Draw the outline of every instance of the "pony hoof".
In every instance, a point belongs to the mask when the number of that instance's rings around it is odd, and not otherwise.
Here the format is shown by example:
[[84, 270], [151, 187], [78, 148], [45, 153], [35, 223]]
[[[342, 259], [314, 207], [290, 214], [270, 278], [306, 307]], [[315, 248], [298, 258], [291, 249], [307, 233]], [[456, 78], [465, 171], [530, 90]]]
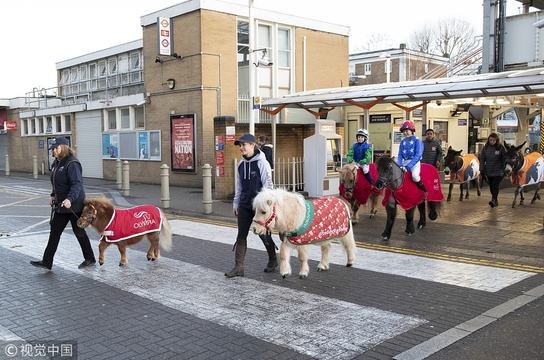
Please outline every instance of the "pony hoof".
[[285, 279], [286, 277], [286, 275], [282, 275], [282, 278]]
[[420, 225], [419, 224], [417, 228], [419, 229], [423, 229], [425, 226], [421, 224]]
[[447, 202], [451, 202], [451, 198], [447, 198]]
[[127, 264], [121, 263], [119, 263], [119, 267], [125, 267], [126, 265]]
[[352, 263], [348, 263], [347, 265], [346, 263], [346, 267], [351, 267], [354, 265]]
[[405, 232], [406, 237], [407, 236], [410, 236], [415, 233], [412, 232]]
[[105, 262], [99, 262], [99, 264], [101, 267], [104, 263]]
[[385, 235], [382, 234], [381, 237], [382, 240], [389, 240], [389, 236]]

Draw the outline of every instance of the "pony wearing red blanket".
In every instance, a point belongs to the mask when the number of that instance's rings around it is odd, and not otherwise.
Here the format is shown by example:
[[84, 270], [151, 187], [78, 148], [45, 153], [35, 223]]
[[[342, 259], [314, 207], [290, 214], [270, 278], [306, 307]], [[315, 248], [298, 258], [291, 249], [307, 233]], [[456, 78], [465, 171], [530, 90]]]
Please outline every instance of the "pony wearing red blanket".
[[105, 261], [104, 253], [107, 247], [113, 243], [117, 246], [121, 255], [119, 266], [126, 266], [128, 262], [126, 255], [126, 247], [138, 243], [146, 236], [151, 245], [147, 253], [147, 260], [156, 261], [160, 256], [159, 244], [165, 251], [170, 251], [172, 244], [172, 234], [170, 225], [161, 209], [152, 205], [144, 205], [126, 209], [116, 209], [108, 198], [87, 198], [84, 203], [84, 208], [77, 222], [78, 227], [84, 228], [90, 225], [102, 236], [99, 245], [99, 262], [102, 266]]
[[347, 266], [351, 267], [355, 259], [356, 246], [349, 214], [349, 208], [346, 202], [336, 197], [324, 197], [308, 201], [300, 194], [287, 191], [283, 189], [264, 189], [253, 199], [253, 206], [255, 214], [250, 230], [257, 234], [263, 234], [268, 231], [277, 230], [282, 240], [280, 251], [280, 275], [284, 278], [291, 273], [291, 267], [289, 262], [292, 249], [296, 246], [298, 253], [298, 258], [301, 264], [299, 275], [301, 279], [307, 277], [309, 272], [308, 259], [308, 243], [321, 246], [321, 259], [316, 270], [320, 271], [329, 270], [329, 253], [331, 246], [330, 242], [336, 238], [342, 244], [347, 254]]
[[[368, 217], [373, 218], [376, 214], [380, 196], [382, 195], [383, 191], [372, 186], [365, 178], [362, 168], [355, 162], [344, 165], [339, 171], [340, 179], [339, 194], [351, 205], [352, 223], [354, 224], [358, 223], [359, 216], [358, 211], [361, 205], [365, 205], [369, 201], [370, 209]], [[372, 179], [376, 179], [378, 174], [374, 163], [369, 163], [369, 170], [372, 176]]]
[[441, 203], [444, 199], [441, 188], [440, 177], [437, 170], [434, 166], [427, 164], [421, 164], [421, 178], [428, 192], [427, 196], [413, 181], [409, 171], [404, 172], [393, 158], [385, 157], [380, 157], [377, 163], [378, 177], [375, 185], [378, 189], [386, 189], [382, 203], [386, 208], [387, 218], [386, 227], [380, 238], [384, 240], [389, 240], [391, 235], [392, 228], [396, 217], [398, 203], [406, 212], [406, 225], [405, 234], [409, 236], [415, 233], [414, 220], [414, 213], [417, 205], [420, 214], [420, 218], [418, 224], [418, 230], [426, 226], [426, 201], [429, 206], [429, 220], [436, 220], [439, 214]]

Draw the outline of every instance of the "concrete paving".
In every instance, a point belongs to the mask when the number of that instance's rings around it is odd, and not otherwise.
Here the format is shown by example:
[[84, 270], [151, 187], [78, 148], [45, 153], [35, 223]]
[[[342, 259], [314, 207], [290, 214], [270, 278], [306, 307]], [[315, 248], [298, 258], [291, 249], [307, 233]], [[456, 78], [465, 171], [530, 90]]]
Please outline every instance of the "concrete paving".
[[[494, 354], [493, 359], [542, 358], [541, 337], [527, 337], [527, 333], [542, 334], [537, 321], [544, 293], [544, 258], [543, 201], [510, 208], [514, 188], [502, 187], [498, 208], [489, 209], [487, 187], [480, 198], [473, 191], [469, 200], [444, 203], [441, 216], [411, 237], [404, 236], [403, 212], [399, 211], [391, 241], [385, 242], [379, 238], [386, 221], [383, 207], [374, 219], [363, 218], [354, 228], [358, 247], [354, 268], [345, 267], [345, 255], [339, 245], [333, 244], [330, 271], [316, 272], [319, 249], [311, 246], [309, 278], [299, 280], [296, 253], [292, 256], [293, 275], [282, 280], [279, 273], [262, 273], [267, 257], [258, 236], [250, 235], [244, 278], [226, 279], [222, 274], [233, 266], [232, 246], [236, 233], [231, 201], [214, 201], [212, 214], [203, 215], [202, 190], [170, 186], [171, 207], [166, 209], [175, 235], [173, 249], [155, 262], [146, 262], [147, 241], [128, 249], [128, 267], [118, 268], [119, 253], [112, 246], [107, 250], [105, 265], [78, 271], [82, 256], [74, 236], [68, 229], [62, 237], [52, 271], [34, 268], [27, 262], [40, 258], [47, 241], [49, 213], [47, 204], [50, 188], [47, 177], [20, 173], [0, 177], [0, 268], [2, 288], [0, 315], [0, 360], [14, 349], [18, 351], [12, 358], [24, 359], [21, 349], [39, 351], [42, 343], [52, 351], [71, 344], [73, 358], [84, 359], [425, 359], [477, 358], [472, 354], [491, 353], [489, 342], [505, 344], [511, 341], [515, 350]], [[109, 196], [120, 208], [149, 203], [162, 206], [160, 185], [131, 184], [130, 196], [124, 197], [114, 182], [97, 179], [85, 179], [87, 196]], [[95, 249], [100, 235], [88, 230]], [[524, 344], [523, 348], [515, 347], [516, 341]]]

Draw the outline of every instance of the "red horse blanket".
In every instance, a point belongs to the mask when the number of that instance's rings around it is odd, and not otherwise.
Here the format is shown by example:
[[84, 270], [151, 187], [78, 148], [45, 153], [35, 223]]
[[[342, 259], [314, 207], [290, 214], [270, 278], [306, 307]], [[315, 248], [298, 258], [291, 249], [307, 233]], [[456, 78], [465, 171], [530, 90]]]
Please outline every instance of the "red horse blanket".
[[[384, 198], [381, 205], [385, 206], [393, 193], [395, 199], [404, 210], [408, 210], [425, 200], [425, 194], [412, 180], [410, 171], [405, 171], [403, 183], [394, 193], [387, 187], [385, 193]], [[423, 182], [428, 193], [427, 201], [436, 202], [443, 201], [444, 197], [442, 192], [438, 170], [432, 165], [422, 163], [420, 175]]]
[[112, 217], [102, 234], [102, 240], [109, 242], [115, 242], [124, 240], [133, 237], [137, 235], [141, 235], [152, 232], [160, 231], [162, 224], [162, 218], [159, 208], [151, 205], [144, 205], [126, 209], [115, 209]]
[[473, 180], [477, 178], [480, 174], [480, 169], [478, 157], [473, 154], [466, 154], [462, 156], [463, 164], [460, 170], [455, 173], [451, 172], [450, 175], [450, 182], [457, 183], [465, 183]]
[[305, 201], [305, 206], [306, 212], [304, 221], [295, 232], [282, 234], [282, 238], [285, 236], [293, 245], [301, 245], [328, 240], [344, 236], [350, 229], [350, 215], [343, 200], [335, 197], [324, 197], [315, 200]]
[[[377, 195], [381, 195], [382, 191], [372, 186], [367, 180], [365, 176], [361, 167], [358, 168], [356, 185], [352, 192], [353, 198], [360, 204], [366, 204], [368, 200], [371, 193], [373, 193]], [[369, 171], [372, 176], [374, 182], [378, 177], [378, 173], [374, 163], [369, 163]], [[346, 190], [343, 184], [341, 182], [339, 189], [340, 195], [349, 202], [351, 200], [346, 197]]]
[[511, 172], [511, 181], [513, 185], [523, 186], [522, 187], [534, 184], [540, 182], [544, 182], [544, 156], [537, 152], [533, 152], [525, 156], [523, 165], [520, 170], [515, 173]]

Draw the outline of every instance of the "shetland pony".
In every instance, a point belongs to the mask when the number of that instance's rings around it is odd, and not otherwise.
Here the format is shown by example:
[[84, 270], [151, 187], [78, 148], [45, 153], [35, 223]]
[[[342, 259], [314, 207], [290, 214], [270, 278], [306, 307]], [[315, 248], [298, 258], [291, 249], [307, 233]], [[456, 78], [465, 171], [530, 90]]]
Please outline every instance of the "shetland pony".
[[470, 183], [474, 181], [477, 191], [477, 195], [481, 197], [481, 187], [480, 164], [478, 157], [472, 154], [461, 155], [462, 150], [458, 151], [454, 150], [450, 145], [444, 160], [444, 173], [446, 176], [450, 175], [450, 182], [447, 201], [450, 202], [454, 184], [459, 184], [460, 190], [460, 196], [459, 201], [463, 201], [463, 195], [465, 187], [466, 189], [466, 194], [465, 199], [469, 199], [469, 193]]
[[505, 174], [510, 177], [512, 184], [516, 186], [514, 198], [512, 204], [512, 208], [515, 207], [518, 194], [520, 195], [520, 200], [519, 204], [523, 205], [524, 201], [524, 197], [523, 193], [525, 188], [530, 186], [535, 188], [534, 195], [530, 203], [533, 204], [540, 198], [539, 190], [542, 183], [544, 183], [544, 155], [542, 155], [537, 152], [533, 152], [523, 156], [521, 149], [525, 144], [525, 142], [518, 146], [508, 146], [505, 156]]
[[436, 220], [439, 215], [441, 206], [441, 202], [444, 198], [441, 190], [440, 179], [437, 169], [432, 165], [421, 163], [421, 177], [428, 192], [427, 198], [423, 191], [413, 182], [410, 172], [402, 169], [393, 158], [385, 157], [380, 157], [377, 163], [378, 175], [375, 186], [380, 189], [386, 189], [382, 203], [386, 208], [387, 219], [385, 229], [381, 236], [382, 240], [389, 240], [397, 213], [397, 203], [405, 210], [406, 223], [405, 234], [409, 236], [415, 233], [414, 218], [414, 213], [417, 205], [420, 217], [417, 227], [421, 229], [426, 226], [426, 209], [425, 198], [429, 207], [429, 220]]
[[77, 222], [78, 227], [85, 228], [91, 225], [102, 236], [99, 245], [99, 262], [102, 266], [105, 261], [104, 253], [107, 247], [113, 243], [117, 246], [121, 256], [119, 266], [126, 266], [128, 262], [126, 255], [126, 247], [138, 243], [146, 236], [151, 245], [147, 253], [147, 260], [156, 261], [160, 256], [159, 244], [165, 251], [170, 251], [172, 244], [172, 234], [170, 225], [161, 209], [152, 205], [145, 205], [127, 209], [116, 209], [108, 198], [87, 198], [84, 203], [83, 211]]
[[321, 260], [317, 267], [317, 271], [329, 270], [329, 253], [331, 246], [330, 241], [337, 238], [343, 246], [347, 254], [347, 266], [351, 268], [355, 259], [356, 246], [349, 216], [349, 208], [347, 203], [336, 197], [325, 197], [309, 201], [304, 199], [302, 195], [281, 189], [264, 189], [253, 199], [253, 207], [256, 212], [250, 229], [256, 234], [264, 234], [268, 231], [275, 230], [279, 232], [282, 243], [280, 249], [280, 275], [284, 278], [291, 273], [290, 258], [293, 247], [297, 248], [299, 260], [301, 264], [299, 275], [301, 279], [307, 277], [309, 272], [308, 259], [308, 244], [313, 244], [321, 246]]
[[[351, 206], [352, 222], [354, 224], [358, 223], [359, 216], [358, 211], [361, 205], [365, 205], [369, 200], [370, 208], [368, 216], [371, 220], [377, 212], [379, 198], [382, 194], [383, 191], [377, 189], [371, 185], [365, 177], [362, 168], [356, 163], [352, 162], [343, 166], [339, 171], [340, 180], [339, 193]], [[373, 179], [377, 179], [377, 173], [375, 165], [372, 162], [368, 167]]]

